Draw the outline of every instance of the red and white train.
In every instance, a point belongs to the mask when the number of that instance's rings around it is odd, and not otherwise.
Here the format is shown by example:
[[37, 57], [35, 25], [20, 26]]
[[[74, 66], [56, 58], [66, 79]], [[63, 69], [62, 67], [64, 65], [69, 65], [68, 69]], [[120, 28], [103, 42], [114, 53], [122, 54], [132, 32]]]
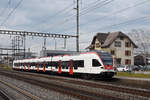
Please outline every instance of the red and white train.
[[46, 72], [50, 73], [52, 72], [60, 74], [76, 75], [81, 76], [85, 78], [99, 77], [104, 78], [111, 78], [114, 76], [115, 72], [113, 65], [113, 59], [111, 55], [107, 52], [101, 51], [95, 51], [91, 52], [87, 52], [74, 54], [68, 55], [63, 55], [50, 57], [38, 58], [31, 59], [15, 60], [13, 63], [13, 69], [20, 70], [29, 71]]

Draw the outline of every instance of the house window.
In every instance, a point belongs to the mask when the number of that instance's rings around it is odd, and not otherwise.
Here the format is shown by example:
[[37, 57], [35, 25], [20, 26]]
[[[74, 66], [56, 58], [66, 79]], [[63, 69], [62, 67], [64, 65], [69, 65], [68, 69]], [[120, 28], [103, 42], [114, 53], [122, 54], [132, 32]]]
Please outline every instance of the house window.
[[119, 41], [115, 41], [115, 47], [121, 47], [121, 42]]
[[130, 65], [131, 64], [131, 60], [130, 59], [126, 59], [125, 62], [126, 65]]
[[121, 64], [121, 58], [116, 58], [116, 64]]
[[111, 50], [111, 54], [114, 55], [115, 55], [115, 51], [113, 50]]
[[96, 43], [96, 48], [99, 48], [100, 47], [99, 43]]
[[131, 47], [131, 43], [129, 42], [125, 42], [125, 47]]
[[131, 56], [131, 51], [127, 50], [125, 52], [125, 56]]

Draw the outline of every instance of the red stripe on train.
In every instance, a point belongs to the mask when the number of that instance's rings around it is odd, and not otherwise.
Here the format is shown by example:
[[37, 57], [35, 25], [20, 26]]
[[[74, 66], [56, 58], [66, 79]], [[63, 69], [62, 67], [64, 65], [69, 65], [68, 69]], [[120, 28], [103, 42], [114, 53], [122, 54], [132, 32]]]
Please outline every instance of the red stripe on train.
[[70, 63], [69, 74], [72, 75], [73, 75], [73, 61], [71, 59]]
[[113, 65], [104, 65], [105, 69], [113, 69]]
[[45, 69], [45, 63], [44, 61], [43, 68], [43, 72], [47, 71]]
[[61, 74], [62, 73], [61, 64], [61, 60], [59, 60], [59, 66], [58, 73]]
[[37, 72], [39, 72], [39, 64], [37, 64]]

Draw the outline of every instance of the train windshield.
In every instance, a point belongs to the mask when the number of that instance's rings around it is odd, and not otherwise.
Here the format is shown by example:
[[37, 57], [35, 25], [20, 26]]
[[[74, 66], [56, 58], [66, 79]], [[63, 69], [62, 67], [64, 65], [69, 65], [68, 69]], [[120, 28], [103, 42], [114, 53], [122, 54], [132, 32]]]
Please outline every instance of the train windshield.
[[109, 53], [105, 52], [97, 52], [102, 60], [105, 66], [106, 65], [113, 65], [113, 61], [112, 57]]

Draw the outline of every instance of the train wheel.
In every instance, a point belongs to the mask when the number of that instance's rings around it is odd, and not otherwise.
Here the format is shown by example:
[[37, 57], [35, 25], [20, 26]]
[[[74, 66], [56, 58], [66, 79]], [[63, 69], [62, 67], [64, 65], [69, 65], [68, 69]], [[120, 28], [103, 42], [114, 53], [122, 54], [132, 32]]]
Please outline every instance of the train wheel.
[[91, 75], [87, 74], [82, 74], [82, 78], [87, 80], [92, 78]]

